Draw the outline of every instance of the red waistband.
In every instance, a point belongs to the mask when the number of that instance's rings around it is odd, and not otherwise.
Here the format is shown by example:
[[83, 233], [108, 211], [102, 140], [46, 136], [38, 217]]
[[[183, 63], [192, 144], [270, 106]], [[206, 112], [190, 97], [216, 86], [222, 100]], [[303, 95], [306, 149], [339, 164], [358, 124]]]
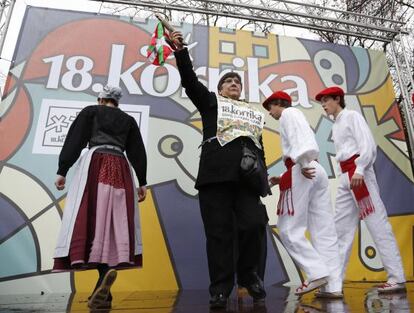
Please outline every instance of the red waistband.
[[350, 158], [344, 161], [341, 161], [340, 164], [341, 169], [343, 173], [348, 172], [356, 167], [355, 163], [355, 159], [359, 157], [359, 154], [355, 154]]
[[288, 169], [292, 168], [295, 164], [292, 160], [291, 158], [287, 158], [284, 162], [285, 165], [287, 169]]

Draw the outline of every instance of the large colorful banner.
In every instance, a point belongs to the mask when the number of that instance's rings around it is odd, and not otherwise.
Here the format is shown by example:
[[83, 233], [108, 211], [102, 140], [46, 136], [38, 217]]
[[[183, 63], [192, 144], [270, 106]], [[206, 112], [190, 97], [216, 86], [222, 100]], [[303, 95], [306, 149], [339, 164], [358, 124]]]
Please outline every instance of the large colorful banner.
[[[194, 183], [197, 174], [200, 151], [198, 147], [202, 139], [200, 116], [180, 85], [180, 79], [173, 55], [169, 57], [164, 67], [156, 67], [146, 60], [146, 49], [156, 25], [155, 21], [138, 22], [129, 18], [29, 7], [24, 19], [0, 109], [0, 294], [19, 293], [90, 291], [96, 282], [97, 272], [51, 273], [53, 253], [64, 207], [66, 191], [57, 191], [53, 184], [57, 167], [57, 157], [71, 123], [82, 108], [96, 102], [97, 94], [105, 84], [120, 86], [124, 91], [121, 108], [133, 116], [140, 126], [148, 154], [148, 197], [140, 206], [143, 240], [143, 268], [120, 271], [114, 291], [206, 289], [209, 281], [205, 248], [205, 237]], [[346, 101], [349, 108], [361, 112], [368, 122], [378, 145], [378, 156], [375, 166], [380, 187], [401, 252], [407, 279], [413, 279], [414, 182], [398, 108], [394, 101], [392, 82], [383, 52], [287, 37], [186, 24], [176, 27], [183, 32], [198, 76], [213, 92], [221, 75], [228, 70], [237, 71], [243, 79], [243, 98], [257, 106], [275, 90], [285, 90], [294, 98], [293, 105], [304, 112], [315, 132], [321, 150], [319, 160], [329, 175], [334, 200], [338, 173], [331, 133], [332, 123], [314, 98], [318, 91], [333, 84], [341, 86], [347, 93]], [[273, 195], [264, 199], [269, 216], [267, 265], [265, 284], [299, 284], [303, 276], [285, 250], [278, 237], [276, 209], [279, 189], [273, 188]], [[350, 264], [346, 276], [347, 280], [364, 281], [386, 280], [386, 276], [379, 255], [365, 226], [362, 222], [355, 238]], [[270, 175], [279, 175], [283, 170], [278, 122], [266, 115], [264, 130], [264, 145]], [[73, 171], [69, 171], [69, 183]]]

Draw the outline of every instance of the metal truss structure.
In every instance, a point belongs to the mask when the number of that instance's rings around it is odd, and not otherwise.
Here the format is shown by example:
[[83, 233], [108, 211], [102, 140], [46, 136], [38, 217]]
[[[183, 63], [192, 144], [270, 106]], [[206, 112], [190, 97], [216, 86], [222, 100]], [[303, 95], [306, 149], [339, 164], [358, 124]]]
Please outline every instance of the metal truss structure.
[[360, 13], [344, 11], [333, 8], [287, 0], [259, 1], [261, 0], [237, 0], [229, 1], [207, 0], [162, 0], [156, 1], [146, 0], [142, 1], [132, 0], [90, 0], [101, 2], [139, 7], [145, 10], [160, 12], [167, 11], [184, 12], [219, 17], [223, 17], [274, 24], [285, 25], [296, 27], [322, 31], [327, 31], [340, 34], [354, 36], [382, 42], [390, 42], [400, 33], [407, 34], [403, 22], [389, 19], [365, 15]]
[[[8, 29], [11, 17], [15, 2], [15, 0], [1, 0], [0, 5], [0, 59], [1, 59], [5, 37]], [[6, 74], [0, 73], [0, 84], [2, 85], [6, 78]]]
[[[139, 9], [147, 13], [146, 18], [155, 13], [163, 13], [170, 17], [176, 17], [182, 21], [186, 21], [185, 16], [190, 14], [201, 17], [200, 21], [210, 26], [211, 18], [217, 22], [221, 18], [250, 22], [265, 23], [271, 25], [284, 25], [363, 38], [377, 42], [381, 42], [388, 45], [395, 64], [395, 75], [399, 82], [400, 106], [405, 122], [411, 160], [414, 153], [414, 112], [410, 100], [410, 92], [414, 92], [413, 66], [409, 63], [405, 48], [408, 32], [405, 28], [405, 23], [397, 20], [366, 15], [360, 13], [345, 11], [330, 7], [325, 7], [317, 5], [290, 0], [228, 0], [224, 1], [212, 0], [145, 0], [141, 1], [135, 0], [89, 0], [107, 4], [111, 4], [115, 6], [126, 6]], [[3, 45], [5, 33], [14, 0], [1, 0], [0, 13], [3, 18], [3, 11], [8, 11], [7, 17], [2, 19], [3, 25], [1, 34], [0, 51]], [[393, 5], [394, 1], [390, 1], [390, 5]], [[6, 5], [10, 7], [6, 10]]]

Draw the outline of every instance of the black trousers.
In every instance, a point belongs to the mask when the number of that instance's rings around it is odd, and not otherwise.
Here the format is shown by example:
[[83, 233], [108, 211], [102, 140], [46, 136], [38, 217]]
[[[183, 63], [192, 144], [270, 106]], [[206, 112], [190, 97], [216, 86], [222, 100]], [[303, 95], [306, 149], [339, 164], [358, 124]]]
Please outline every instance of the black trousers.
[[[207, 242], [206, 242], [210, 280], [209, 290], [211, 295], [222, 293], [227, 296], [231, 293], [234, 283], [235, 274], [237, 274], [237, 280], [240, 285], [247, 285], [256, 282], [258, 278], [259, 263], [263, 262], [263, 244], [266, 237], [266, 227], [268, 219], [265, 207], [261, 202], [259, 196], [249, 187], [241, 183], [233, 183], [228, 182], [205, 185], [199, 188], [199, 199], [201, 211]], [[234, 247], [235, 241], [238, 246]]]

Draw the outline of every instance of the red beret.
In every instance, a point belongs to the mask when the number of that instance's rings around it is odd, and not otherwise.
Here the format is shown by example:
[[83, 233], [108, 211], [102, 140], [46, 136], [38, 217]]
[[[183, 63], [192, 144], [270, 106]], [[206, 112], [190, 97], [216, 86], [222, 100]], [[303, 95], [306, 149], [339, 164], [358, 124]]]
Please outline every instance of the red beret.
[[290, 104], [292, 101], [291, 97], [285, 92], [283, 91], [276, 91], [263, 102], [263, 106], [266, 110], [270, 110], [268, 108], [268, 106], [271, 101], [279, 99], [288, 101]]
[[327, 88], [318, 93], [315, 98], [318, 101], [320, 101], [323, 96], [344, 96], [344, 90], [339, 87], [331, 87]]

